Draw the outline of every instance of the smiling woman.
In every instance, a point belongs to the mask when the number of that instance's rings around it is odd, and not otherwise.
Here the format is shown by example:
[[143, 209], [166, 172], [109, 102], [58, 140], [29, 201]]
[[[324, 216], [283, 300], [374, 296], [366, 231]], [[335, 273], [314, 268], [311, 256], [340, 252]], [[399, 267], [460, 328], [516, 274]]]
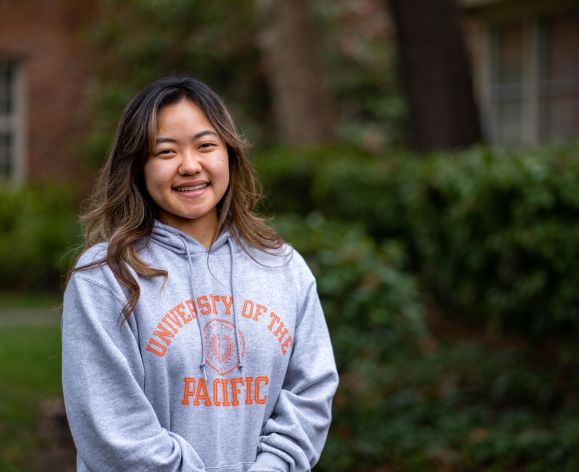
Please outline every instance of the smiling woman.
[[204, 84], [192, 78], [166, 78], [153, 83], [137, 94], [125, 109], [112, 146], [85, 215], [85, 247], [70, 276], [64, 298], [62, 325], [62, 372], [65, 406], [78, 453], [77, 470], [147, 470], [244, 472], [271, 471], [308, 471], [318, 461], [329, 429], [332, 399], [339, 383], [330, 339], [313, 276], [302, 258], [253, 212], [258, 200], [257, 182], [244, 150], [246, 145], [220, 98]]

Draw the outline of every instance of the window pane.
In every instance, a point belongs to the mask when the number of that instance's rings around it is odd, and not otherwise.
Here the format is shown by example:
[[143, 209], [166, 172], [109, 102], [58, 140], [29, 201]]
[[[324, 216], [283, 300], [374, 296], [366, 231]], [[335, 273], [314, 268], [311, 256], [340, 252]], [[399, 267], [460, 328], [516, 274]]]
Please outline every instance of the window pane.
[[579, 136], [579, 116], [578, 73], [579, 61], [575, 52], [579, 37], [577, 26], [577, 14], [568, 15], [544, 19], [541, 37], [541, 61], [540, 90], [541, 124], [541, 141], [546, 142], [555, 139], [569, 139]]
[[7, 115], [11, 113], [13, 108], [12, 98], [13, 82], [14, 78], [13, 73], [13, 66], [8, 62], [4, 61], [0, 61], [0, 114]]
[[544, 104], [545, 124], [541, 134], [544, 140], [561, 139], [569, 139], [577, 136], [577, 100], [571, 100], [567, 97], [561, 97], [554, 96], [545, 99]]
[[552, 18], [545, 22], [544, 30], [545, 44], [544, 46], [546, 55], [544, 72], [546, 80], [562, 80], [575, 78], [577, 74], [577, 68], [576, 53], [578, 36], [577, 31], [578, 26], [577, 21], [574, 15]]
[[522, 137], [522, 111], [523, 89], [523, 26], [519, 22], [500, 27], [494, 30], [494, 45], [492, 51], [492, 85], [493, 117], [494, 141], [500, 144], [509, 145], [520, 145]]
[[523, 72], [523, 27], [518, 23], [497, 29], [496, 42], [497, 63], [496, 78], [496, 85], [519, 84], [522, 82]]
[[12, 170], [11, 160], [12, 148], [12, 143], [11, 134], [4, 132], [0, 132], [0, 178], [10, 177]]
[[502, 102], [497, 104], [497, 139], [498, 143], [506, 145], [519, 145], [521, 142], [522, 111], [521, 101], [511, 101], [507, 102]]

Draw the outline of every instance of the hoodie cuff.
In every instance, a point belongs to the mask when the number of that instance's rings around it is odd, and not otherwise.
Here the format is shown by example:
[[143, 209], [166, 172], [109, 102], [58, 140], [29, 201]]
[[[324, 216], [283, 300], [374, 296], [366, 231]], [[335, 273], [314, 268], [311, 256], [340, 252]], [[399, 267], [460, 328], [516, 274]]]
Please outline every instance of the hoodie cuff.
[[290, 470], [287, 463], [277, 455], [267, 452], [261, 452], [257, 457], [256, 461], [248, 470], [248, 472], [286, 472]]

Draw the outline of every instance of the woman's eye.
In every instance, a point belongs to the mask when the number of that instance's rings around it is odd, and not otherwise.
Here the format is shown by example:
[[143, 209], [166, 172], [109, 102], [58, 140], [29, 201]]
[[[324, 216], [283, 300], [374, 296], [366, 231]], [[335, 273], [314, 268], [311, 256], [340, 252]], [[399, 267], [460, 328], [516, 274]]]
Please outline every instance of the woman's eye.
[[158, 156], [167, 156], [172, 154], [175, 152], [171, 149], [163, 149], [156, 152], [157, 157]]
[[200, 149], [209, 149], [215, 146], [215, 144], [214, 143], [206, 142], [208, 143], [203, 143], [200, 145]]

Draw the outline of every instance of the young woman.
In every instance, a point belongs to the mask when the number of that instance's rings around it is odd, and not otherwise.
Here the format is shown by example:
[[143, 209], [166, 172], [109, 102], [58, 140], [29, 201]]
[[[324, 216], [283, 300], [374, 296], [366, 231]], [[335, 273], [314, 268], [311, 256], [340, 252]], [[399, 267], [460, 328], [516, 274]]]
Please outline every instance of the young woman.
[[151, 84], [134, 97], [123, 112], [110, 152], [85, 215], [85, 249], [70, 277], [65, 294], [62, 327], [63, 351], [63, 391], [69, 423], [78, 452], [78, 471], [309, 471], [320, 457], [330, 423], [332, 402], [338, 380], [330, 339], [312, 275], [300, 255], [286, 245], [253, 211], [257, 200], [256, 183], [252, 169], [244, 153], [245, 144], [220, 98], [204, 84], [191, 78], [165, 78]]

